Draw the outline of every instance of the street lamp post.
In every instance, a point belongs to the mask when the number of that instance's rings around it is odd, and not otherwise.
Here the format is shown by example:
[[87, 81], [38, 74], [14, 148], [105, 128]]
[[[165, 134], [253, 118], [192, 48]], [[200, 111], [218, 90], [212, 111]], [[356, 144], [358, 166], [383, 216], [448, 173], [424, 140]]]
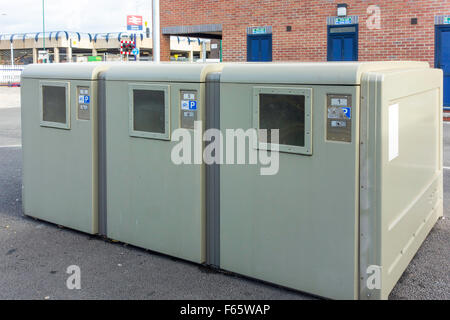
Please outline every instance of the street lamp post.
[[159, 0], [153, 0], [152, 17], [152, 33], [153, 40], [152, 38], [153, 46], [153, 61], [156, 62], [160, 62], [160, 4]]

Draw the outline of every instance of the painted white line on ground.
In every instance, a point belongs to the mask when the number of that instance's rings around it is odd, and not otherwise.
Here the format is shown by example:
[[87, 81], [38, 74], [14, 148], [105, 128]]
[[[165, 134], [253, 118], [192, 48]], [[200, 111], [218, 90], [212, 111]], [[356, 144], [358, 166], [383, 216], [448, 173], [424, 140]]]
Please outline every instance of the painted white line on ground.
[[446, 170], [450, 170], [450, 167], [448, 167], [444, 166], [443, 169]]
[[0, 148], [20, 148], [23, 146], [21, 145], [7, 145], [3, 146], [0, 146]]

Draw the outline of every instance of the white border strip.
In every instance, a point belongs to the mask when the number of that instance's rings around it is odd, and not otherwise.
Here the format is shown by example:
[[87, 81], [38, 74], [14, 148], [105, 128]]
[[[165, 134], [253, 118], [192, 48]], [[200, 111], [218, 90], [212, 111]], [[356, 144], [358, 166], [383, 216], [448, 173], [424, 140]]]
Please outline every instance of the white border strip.
[[19, 109], [22, 107], [18, 106], [0, 106], [0, 110], [9, 109]]
[[21, 145], [3, 145], [5, 146], [0, 146], [0, 148], [20, 148], [23, 146]]

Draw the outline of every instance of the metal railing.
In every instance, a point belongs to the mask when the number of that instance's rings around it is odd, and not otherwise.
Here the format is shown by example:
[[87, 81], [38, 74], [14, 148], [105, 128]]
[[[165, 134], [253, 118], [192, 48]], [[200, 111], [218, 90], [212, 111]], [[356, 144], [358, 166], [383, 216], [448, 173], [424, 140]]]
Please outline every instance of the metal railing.
[[20, 86], [20, 80], [21, 74], [25, 66], [23, 65], [0, 65], [0, 86]]

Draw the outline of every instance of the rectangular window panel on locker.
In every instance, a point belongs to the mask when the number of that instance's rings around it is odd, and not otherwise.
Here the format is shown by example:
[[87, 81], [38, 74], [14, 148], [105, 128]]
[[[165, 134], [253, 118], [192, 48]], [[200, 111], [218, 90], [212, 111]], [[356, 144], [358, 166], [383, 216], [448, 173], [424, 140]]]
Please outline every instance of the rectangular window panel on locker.
[[312, 154], [312, 141], [311, 134], [312, 128], [311, 101], [311, 94], [312, 90], [308, 88], [265, 87], [255, 87], [253, 90], [253, 124], [255, 129], [262, 130], [267, 130], [267, 135], [260, 131], [258, 139], [258, 149], [271, 149], [273, 135], [272, 130], [279, 130], [279, 137], [278, 148], [280, 152], [285, 152], [303, 154], [308, 155]]
[[170, 103], [169, 86], [148, 84], [130, 84], [129, 87], [129, 131], [130, 136], [135, 137], [154, 139], [170, 140]]
[[134, 130], [139, 131], [159, 133], [164, 133], [165, 129], [165, 112], [164, 93], [163, 91], [145, 90], [133, 90], [134, 104], [133, 102]]
[[300, 95], [260, 94], [260, 129], [267, 129], [267, 142], [270, 143], [271, 139], [271, 129], [279, 129], [279, 143], [285, 145], [290, 145], [304, 147], [305, 143], [305, 97]]
[[65, 82], [48, 82], [42, 81], [40, 85], [41, 120], [40, 122], [41, 126], [65, 129], [70, 129], [70, 111], [69, 88], [69, 84]]

